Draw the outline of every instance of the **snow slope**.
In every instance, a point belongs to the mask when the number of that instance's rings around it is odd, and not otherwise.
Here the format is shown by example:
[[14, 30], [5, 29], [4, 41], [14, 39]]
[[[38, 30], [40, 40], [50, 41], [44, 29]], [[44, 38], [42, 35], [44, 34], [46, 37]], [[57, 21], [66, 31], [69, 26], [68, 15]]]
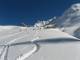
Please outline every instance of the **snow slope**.
[[47, 28], [49, 29], [42, 28], [40, 29], [36, 27], [37, 28], [33, 27], [28, 27], [12, 26], [1, 26], [0, 35], [0, 60], [80, 60], [80, 47], [79, 49], [80, 44], [79, 39], [68, 34], [64, 32], [62, 32], [57, 28]]

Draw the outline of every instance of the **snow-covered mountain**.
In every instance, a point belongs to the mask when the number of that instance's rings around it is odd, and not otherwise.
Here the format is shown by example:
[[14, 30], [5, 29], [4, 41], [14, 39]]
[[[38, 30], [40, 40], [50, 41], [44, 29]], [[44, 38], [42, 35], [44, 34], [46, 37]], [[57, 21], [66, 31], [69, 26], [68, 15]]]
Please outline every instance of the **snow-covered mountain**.
[[[80, 36], [80, 3], [76, 4], [75, 4], [70, 7], [62, 16], [56, 19], [56, 17], [53, 18], [48, 20], [49, 21], [41, 21], [37, 23], [35, 23], [35, 25], [31, 27], [29, 27], [26, 25], [25, 27], [19, 26], [0, 26], [0, 60], [80, 60], [80, 38], [79, 40]], [[25, 25], [24, 23], [23, 25]]]
[[63, 15], [57, 19], [56, 18], [56, 23], [58, 26], [60, 28], [64, 31], [76, 37], [80, 38], [80, 3], [76, 3], [78, 4], [73, 4], [69, 9], [65, 11]]
[[41, 25], [47, 27], [54, 27], [52, 28], [56, 27], [59, 28], [63, 31], [69, 33], [69, 34], [78, 38], [80, 38], [80, 3], [76, 3], [78, 4], [74, 4], [69, 8], [67, 9], [69, 10], [67, 10], [62, 14], [63, 15], [58, 18], [54, 17], [54, 18], [47, 20], [49, 21], [44, 21], [40, 22], [37, 24], [36, 25], [41, 27]]

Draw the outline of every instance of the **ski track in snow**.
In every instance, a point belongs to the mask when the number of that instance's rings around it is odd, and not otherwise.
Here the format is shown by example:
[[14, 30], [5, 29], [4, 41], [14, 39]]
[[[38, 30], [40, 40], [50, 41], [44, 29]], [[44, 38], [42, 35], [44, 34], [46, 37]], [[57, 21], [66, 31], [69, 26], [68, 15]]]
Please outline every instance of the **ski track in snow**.
[[[38, 37], [30, 41], [31, 43], [31, 44], [35, 45], [33, 49], [34, 50], [32, 50], [25, 54], [22, 54], [24, 55], [20, 57], [20, 55], [17, 60], [23, 60], [27, 58], [39, 50], [39, 46], [36, 42], [35, 44], [34, 41], [40, 38]], [[7, 58], [9, 47], [8, 46], [10, 46], [10, 44], [11, 44], [17, 40], [27, 37], [26, 36], [25, 34], [23, 37], [21, 37], [14, 39], [6, 44], [6, 45], [0, 45], [0, 46], [4, 46], [5, 47], [4, 48], [1, 53], [1, 56], [0, 57], [3, 57], [0, 59], [6, 60]], [[18, 34], [23, 32], [19, 32], [19, 33], [9, 35], [4, 38], [7, 38], [13, 36], [17, 34]], [[6, 46], [7, 46], [6, 48], [5, 46]]]
[[15, 39], [14, 39], [8, 42], [6, 45], [9, 45], [15, 42], [15, 41], [26, 37], [26, 35], [23, 36]]
[[17, 32], [19, 33], [12, 34], [5, 36], [1, 37], [0, 40], [3, 39], [4, 39], [14, 36], [18, 34], [23, 33], [24, 32]]
[[33, 49], [34, 50], [32, 50], [27, 53], [23, 54], [23, 55], [18, 57], [16, 60], [24, 60], [28, 58], [39, 50], [39, 45], [35, 43], [33, 44], [35, 45]]
[[18, 57], [16, 60], [24, 60], [28, 58], [39, 50], [40, 46], [36, 43], [33, 42], [38, 39], [40, 38], [38, 37], [37, 37], [29, 42], [31, 42], [31, 44], [36, 45], [32, 48], [34, 49], [32, 50], [27, 53], [23, 54], [23, 55]]
[[0, 58], [1, 60], [1, 56], [2, 56], [5, 49], [5, 46], [3, 46], [3, 48], [0, 54]]
[[5, 46], [2, 51], [0, 56], [0, 60], [8, 60], [8, 57], [7, 59], [8, 54], [9, 46]]

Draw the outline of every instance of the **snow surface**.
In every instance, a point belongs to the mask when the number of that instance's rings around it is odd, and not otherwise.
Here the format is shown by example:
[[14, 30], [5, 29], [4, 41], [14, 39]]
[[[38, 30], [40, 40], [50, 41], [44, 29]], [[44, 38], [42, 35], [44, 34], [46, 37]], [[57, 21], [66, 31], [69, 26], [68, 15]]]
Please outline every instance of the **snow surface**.
[[[53, 60], [51, 59], [56, 60], [76, 60], [74, 59], [79, 60], [80, 58], [80, 52], [79, 54], [80, 47], [79, 49], [80, 44], [79, 39], [68, 34], [64, 32], [62, 32], [57, 28], [51, 28], [45, 29], [43, 28], [39, 29], [36, 27], [37, 28], [33, 27], [28, 27], [12, 26], [13, 27], [9, 26], [3, 26], [0, 31], [0, 60]], [[6, 29], [3, 29], [4, 28]]]

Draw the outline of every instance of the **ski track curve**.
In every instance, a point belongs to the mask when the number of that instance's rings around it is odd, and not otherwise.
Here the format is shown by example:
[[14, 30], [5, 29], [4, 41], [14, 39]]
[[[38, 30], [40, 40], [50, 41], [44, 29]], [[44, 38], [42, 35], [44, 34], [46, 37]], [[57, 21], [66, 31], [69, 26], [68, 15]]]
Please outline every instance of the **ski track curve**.
[[16, 60], [24, 60], [28, 58], [39, 50], [40, 46], [36, 43], [31, 43], [35, 45], [33, 48], [33, 50], [32, 50], [27, 53], [23, 54], [23, 55], [18, 57]]

